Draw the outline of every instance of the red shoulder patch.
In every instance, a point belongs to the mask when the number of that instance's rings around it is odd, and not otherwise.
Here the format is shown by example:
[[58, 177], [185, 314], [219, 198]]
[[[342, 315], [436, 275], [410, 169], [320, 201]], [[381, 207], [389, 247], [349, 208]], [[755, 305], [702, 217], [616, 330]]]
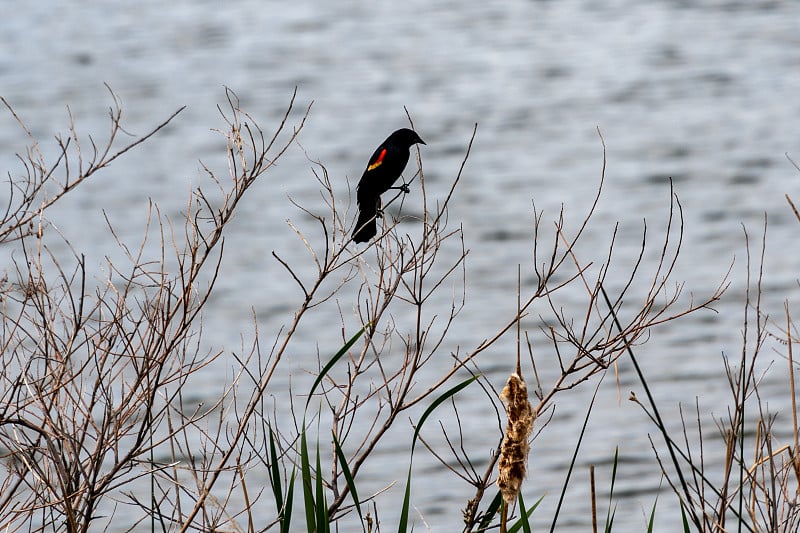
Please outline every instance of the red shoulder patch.
[[378, 155], [375, 160], [368, 165], [367, 171], [371, 171], [378, 167], [382, 164], [384, 158], [387, 152], [385, 147]]

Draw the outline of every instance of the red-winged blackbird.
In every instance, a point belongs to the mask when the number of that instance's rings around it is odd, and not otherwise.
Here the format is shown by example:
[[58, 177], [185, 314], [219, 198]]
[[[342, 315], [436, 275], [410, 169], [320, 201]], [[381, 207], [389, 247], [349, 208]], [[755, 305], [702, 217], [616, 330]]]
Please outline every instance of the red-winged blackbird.
[[407, 164], [409, 157], [409, 148], [416, 143], [426, 144], [412, 129], [403, 128], [392, 133], [375, 151], [370, 159], [357, 187], [357, 200], [359, 208], [359, 215], [353, 235], [353, 240], [357, 243], [368, 241], [377, 234], [376, 222], [381, 206], [380, 195], [389, 190], [402, 173]]

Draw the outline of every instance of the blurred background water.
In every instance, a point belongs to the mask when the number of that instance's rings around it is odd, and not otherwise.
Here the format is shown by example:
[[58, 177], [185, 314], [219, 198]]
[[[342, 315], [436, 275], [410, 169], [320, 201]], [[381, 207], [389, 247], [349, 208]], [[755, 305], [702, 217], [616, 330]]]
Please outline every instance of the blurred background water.
[[[784, 156], [800, 159], [800, 3], [788, 0], [566, 0], [309, 2], [176, 0], [130, 2], [65, 0], [33, 2], [5, 1], [0, 6], [0, 91], [51, 155], [54, 134], [68, 132], [68, 106], [81, 133], [99, 138], [108, 130], [109, 85], [123, 103], [126, 130], [141, 135], [182, 105], [188, 107], [168, 128], [73, 194], [51, 216], [60, 231], [96, 265], [117, 251], [103, 220], [104, 210], [127, 243], [139, 242], [149, 199], [157, 201], [165, 213], [178, 217], [191, 187], [204, 180], [200, 161], [224, 169], [224, 139], [211, 129], [224, 127], [217, 109], [229, 86], [268, 132], [276, 124], [297, 86], [299, 109], [315, 101], [299, 142], [254, 190], [240, 210], [226, 245], [224, 273], [206, 317], [208, 345], [235, 349], [252, 330], [251, 309], [255, 308], [265, 345], [290, 318], [301, 297], [270, 253], [273, 249], [292, 264], [312, 266], [285, 219], [303, 219], [286, 197], [323, 210], [310, 159], [324, 163], [342, 195], [358, 178], [373, 148], [392, 130], [406, 125], [405, 105], [427, 144], [421, 154], [431, 197], [443, 196], [461, 161], [474, 124], [479, 129], [450, 217], [463, 225], [469, 254], [467, 305], [452, 333], [456, 343], [469, 348], [498, 329], [514, 312], [518, 263], [530, 267], [533, 203], [552, 221], [563, 203], [571, 220], [578, 220], [592, 202], [603, 164], [598, 126], [609, 149], [606, 184], [589, 242], [603, 259], [615, 222], [621, 223], [616, 249], [623, 267], [638, 253], [644, 218], [652, 235], [657, 235], [668, 214], [670, 176], [686, 217], [684, 251], [674, 276], [699, 298], [710, 295], [735, 260], [728, 292], [714, 313], [656, 330], [639, 354], [667, 416], [676, 421], [678, 401], [690, 406], [698, 398], [705, 416], [725, 414], [728, 397], [721, 356], [739, 352], [746, 280], [744, 227], [756, 242], [768, 217], [763, 307], [775, 316], [797, 296], [797, 224], [783, 196], [800, 197], [800, 174]], [[646, 435], [655, 431], [639, 408], [619, 398], [613, 379], [605, 380], [558, 531], [586, 531], [589, 517], [588, 464], [598, 464], [598, 485], [607, 490], [614, 447], [621, 447], [616, 524], [620, 531], [641, 531], [662, 481]], [[529, 502], [545, 494], [536, 522], [548, 523], [592, 389], [591, 385], [559, 395], [553, 419], [534, 442], [525, 494]], [[458, 531], [469, 489], [421, 452], [415, 487], [418, 526], [437, 531]], [[296, 374], [314, 368], [316, 347], [328, 348], [341, 332], [336, 310], [330, 313], [330, 331], [319, 327], [297, 347]], [[11, 114], [0, 114], [0, 159], [4, 173], [21, 175], [15, 156], [27, 143]], [[515, 346], [511, 337], [481, 361], [494, 385], [502, 387]], [[782, 369], [762, 390], [784, 425], [790, 421]], [[661, 494], [657, 531], [673, 531], [679, 522], [674, 496]], [[467, 423], [467, 447], [489, 451], [497, 437]], [[384, 527], [391, 528], [401, 488], [396, 486], [384, 501]], [[408, 452], [405, 441], [380, 452], [401, 466]], [[621, 394], [638, 389], [627, 363], [620, 367]], [[377, 485], [405, 476], [402, 465], [396, 472], [367, 471]], [[220, 383], [220, 373], [208, 372], [209, 391]], [[413, 192], [405, 201], [409, 209], [416, 209]], [[780, 370], [786, 362], [770, 352]]]

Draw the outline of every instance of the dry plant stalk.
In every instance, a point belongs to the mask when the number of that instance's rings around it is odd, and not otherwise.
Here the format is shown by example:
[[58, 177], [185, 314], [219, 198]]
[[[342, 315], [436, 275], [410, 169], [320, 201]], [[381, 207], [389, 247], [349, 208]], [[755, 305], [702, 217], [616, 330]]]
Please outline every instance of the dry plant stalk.
[[519, 374], [514, 373], [509, 376], [505, 387], [499, 396], [504, 403], [508, 419], [498, 465], [499, 474], [497, 484], [507, 505], [513, 504], [517, 497], [526, 474], [528, 456], [530, 449], [529, 438], [531, 434], [536, 416], [528, 399], [527, 385]]
[[[28, 129], [6, 101], [1, 99], [32, 145], [21, 157], [22, 177], [8, 176], [9, 197], [0, 208], [0, 246], [14, 248], [9, 270], [0, 277], [0, 455], [0, 531], [85, 531], [110, 528], [120, 501], [142, 512], [136, 523], [205, 530], [239, 529], [235, 518], [252, 507], [242, 473], [251, 468], [251, 452], [244, 426], [256, 408], [247, 404], [243, 425], [231, 431], [225, 417], [235, 402], [236, 389], [231, 385], [205, 405], [183, 400], [196, 374], [224, 352], [203, 350], [201, 314], [220, 272], [224, 232], [245, 192], [291, 145], [302, 122], [278, 142], [295, 98], [273, 137], [267, 137], [239, 107], [234, 93], [226, 91], [231, 109], [227, 116], [231, 181], [210, 176], [216, 195], [195, 188], [183, 216], [182, 231], [152, 203], [146, 217], [147, 229], [138, 248], [123, 242], [109, 220], [108, 236], [124, 253], [123, 260], [106, 260], [102, 281], [93, 287], [84, 256], [59, 239], [69, 252], [63, 257], [53, 253], [45, 237], [53, 232], [46, 215], [51, 205], [120, 157], [162, 130], [178, 111], [147, 134], [119, 147], [115, 140], [123, 130], [121, 102], [112, 93], [111, 132], [105, 143], [84, 142], [71, 122], [69, 137], [56, 137], [57, 155], [50, 163]], [[233, 510], [232, 496], [244, 501], [245, 510]], [[242, 357], [258, 357], [257, 341], [252, 346]], [[136, 529], [129, 524], [114, 527]]]
[[[271, 509], [266, 490], [253, 490], [251, 479], [267, 472], [275, 485], [288, 486], [294, 478], [303, 413], [294, 412], [295, 391], [277, 391], [272, 379], [288, 370], [296, 338], [320, 333], [313, 312], [325, 305], [340, 312], [342, 342], [365, 323], [364, 344], [355, 346], [325, 378], [319, 396], [327, 412], [318, 414], [341, 446], [350, 476], [357, 484], [365, 467], [409, 408], [430, 403], [459, 372], [482, 375], [478, 360], [527, 315], [547, 315], [552, 326], [540, 333], [553, 344], [559, 368], [552, 383], [541, 384], [534, 364], [536, 407], [531, 406], [519, 366], [501, 395], [509, 421], [501, 446], [502, 423], [496, 392], [486, 378], [478, 380], [497, 416], [496, 450], [480, 473], [473, 460], [480, 453], [465, 449], [457, 406], [454, 402], [457, 439], [442, 429], [451, 457], [429, 448], [445, 467], [476, 490], [465, 514], [465, 531], [474, 531], [482, 520], [480, 505], [499, 461], [500, 485], [507, 503], [514, 502], [524, 478], [531, 431], [536, 417], [554, 404], [554, 397], [602, 373], [634, 342], [643, 342], [651, 328], [707, 307], [721, 295], [721, 288], [708, 299], [674, 310], [680, 291], [667, 288], [681, 243], [668, 250], [672, 219], [666, 230], [662, 254], [643, 302], [629, 313], [620, 333], [609, 327], [611, 314], [599, 312], [600, 288], [611, 270], [611, 251], [599, 270], [594, 257], [583, 258], [576, 247], [597, 205], [597, 198], [577, 231], [569, 237], [562, 211], [556, 220], [551, 247], [542, 246], [542, 212], [534, 210], [533, 267], [537, 279], [511, 317], [476, 347], [455, 346], [451, 329], [466, 301], [466, 249], [460, 225], [454, 228], [447, 211], [473, 144], [474, 129], [457, 175], [437, 202], [429, 201], [421, 161], [417, 164], [422, 216], [386, 215], [381, 235], [364, 248], [353, 248], [346, 202], [336, 196], [339, 186], [320, 163], [318, 177], [327, 214], [295, 204], [317, 231], [289, 223], [310, 256], [297, 266], [273, 253], [300, 291], [292, 319], [274, 335], [269, 349], [262, 352], [258, 331], [231, 356], [237, 363], [236, 373], [208, 406], [190, 398], [194, 375], [226, 351], [201, 352], [202, 313], [220, 273], [223, 241], [229, 223], [248, 190], [285, 153], [304, 124], [287, 127], [294, 97], [273, 136], [266, 135], [230, 90], [223, 115], [229, 176], [219, 176], [205, 166], [212, 189], [195, 189], [184, 213], [183, 229], [153, 207], [149, 218], [161, 255], [152, 259], [144, 242], [137, 250], [122, 242], [110, 228], [113, 240], [126, 252], [126, 262], [107, 265], [108, 278], [99, 290], [88, 287], [83, 256], [59, 264], [49, 253], [34, 225], [53, 202], [161, 129], [172, 117], [143, 137], [115, 150], [113, 140], [121, 127], [121, 110], [115, 97], [108, 146], [82, 150], [73, 126], [69, 138], [58, 140], [58, 158], [47, 166], [35, 140], [19, 120], [33, 147], [23, 161], [28, 175], [10, 184], [13, 195], [0, 219], [0, 243], [20, 247], [10, 283], [0, 278], [0, 304], [3, 310], [0, 345], [0, 459], [9, 467], [0, 481], [0, 530], [85, 531], [109, 527], [117, 502], [128, 504], [141, 517], [130, 529], [149, 522], [151, 529], [216, 531], [268, 529], [293, 512], [287, 498], [279, 497]], [[336, 455], [329, 453], [331, 468], [314, 472], [326, 490], [328, 523], [354, 516], [350, 485]], [[563, 288], [579, 283], [586, 287], [585, 309], [572, 316], [558, 299]], [[641, 266], [637, 260], [613, 306], [617, 313]], [[269, 403], [283, 393], [292, 412], [281, 413]], [[357, 495], [360, 504], [372, 504], [377, 525], [377, 493]], [[453, 288], [453, 296], [444, 309], [433, 295]], [[428, 362], [449, 355], [453, 362], [443, 368]], [[354, 301], [352, 314], [340, 302]], [[48, 182], [52, 196], [42, 196]]]
[[[697, 400], [693, 415], [693, 430], [681, 410], [682, 435], [672, 436], [652, 413], [656, 407], [651, 403], [648, 407], [634, 398], [648, 413], [665, 436], [663, 447], [677, 459], [665, 459], [668, 455], [652, 444], [665, 478], [679, 498], [687, 518], [693, 525], [693, 530], [705, 533], [721, 533], [734, 530], [756, 532], [797, 531], [800, 527], [800, 508], [797, 498], [800, 485], [791, 444], [785, 444], [786, 429], [779, 424], [779, 415], [773, 411], [762, 386], [768, 371], [759, 369], [768, 340], [772, 336], [776, 342], [775, 350], [780, 353], [781, 346], [785, 347], [789, 370], [788, 394], [791, 400], [791, 435], [796, 447], [798, 439], [792, 347], [796, 337], [796, 325], [791, 319], [788, 302], [785, 306], [786, 324], [782, 327], [775, 322], [776, 334], [769, 331], [770, 319], [761, 302], [767, 225], [765, 219], [759, 257], [753, 261], [749, 234], [744, 232], [746, 251], [746, 280], [741, 352], [737, 359], [723, 359], [730, 392], [730, 405], [725, 416], [713, 417], [713, 423], [703, 420], [700, 404]], [[710, 434], [724, 445], [722, 451], [712, 459], [703, 451]], [[722, 462], [712, 473], [709, 466], [712, 460]], [[714, 424], [717, 433], [709, 432], [707, 426]]]
[[[659, 232], [658, 256], [654, 267], [644, 261], [646, 251], [653, 243], [645, 225], [639, 255], [631, 266], [620, 267], [613, 260], [617, 228], [615, 228], [604, 260], [599, 262], [595, 256], [585, 257], [581, 244], [599, 203], [605, 179], [605, 144], [600, 136], [603, 147], [602, 171], [594, 200], [575, 230], [568, 230], [563, 206], [555, 222], [549, 248], [543, 233], [543, 212], [534, 208], [533, 258], [532, 263], [536, 277], [533, 288], [520, 283], [516, 312], [497, 334], [463, 356], [463, 360], [472, 361], [481, 352], [493, 345], [526, 317], [541, 316], [538, 336], [551, 344], [558, 363], [554, 379], [542, 381], [532, 350], [533, 332], [525, 331], [524, 337], [534, 378], [533, 390], [537, 403], [531, 411], [535, 418], [545, 417], [539, 424], [543, 429], [549, 421], [557, 397], [606, 372], [629, 347], [645, 342], [654, 327], [709, 308], [720, 298], [726, 287], [725, 279], [710, 296], [701, 300], [690, 299], [685, 305], [680, 303], [683, 284], [671, 285], [682, 246], [683, 226], [682, 208], [674, 191], [670, 190], [667, 223]], [[501, 442], [506, 438], [501, 435], [497, 448], [489, 460], [486, 470], [479, 475], [466, 454], [453, 453], [458, 463], [466, 466], [459, 470], [451, 468], [456, 475], [469, 480], [476, 488], [475, 495], [464, 508], [465, 533], [478, 530], [482, 517], [479, 504], [492, 480], [502, 451]], [[559, 298], [564, 288], [583, 285], [584, 299], [582, 304], [566, 303]], [[611, 279], [618, 288], [610, 312], [603, 310], [603, 288]], [[643, 274], [648, 288], [643, 296], [631, 294], [636, 282]], [[614, 327], [614, 316], [625, 315], [618, 328]], [[622, 309], [623, 300], [639, 302], [634, 306]], [[522, 376], [518, 353], [516, 375]], [[481, 373], [477, 365], [473, 363], [473, 373]], [[522, 342], [522, 333], [518, 331], [518, 347]], [[442, 462], [446, 467], [455, 461]], [[498, 398], [495, 390], [491, 400]], [[498, 427], [501, 417], [498, 410]]]

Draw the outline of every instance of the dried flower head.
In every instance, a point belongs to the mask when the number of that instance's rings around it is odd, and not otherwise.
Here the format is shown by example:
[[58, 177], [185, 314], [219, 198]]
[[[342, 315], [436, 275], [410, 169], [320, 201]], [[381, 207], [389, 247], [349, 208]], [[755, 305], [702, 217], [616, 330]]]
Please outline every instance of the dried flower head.
[[499, 474], [497, 483], [507, 504], [512, 504], [516, 499], [526, 472], [527, 459], [530, 448], [529, 437], [532, 431], [535, 418], [532, 406], [528, 400], [527, 386], [520, 375], [513, 373], [509, 377], [500, 397], [505, 405], [508, 420], [498, 465]]

